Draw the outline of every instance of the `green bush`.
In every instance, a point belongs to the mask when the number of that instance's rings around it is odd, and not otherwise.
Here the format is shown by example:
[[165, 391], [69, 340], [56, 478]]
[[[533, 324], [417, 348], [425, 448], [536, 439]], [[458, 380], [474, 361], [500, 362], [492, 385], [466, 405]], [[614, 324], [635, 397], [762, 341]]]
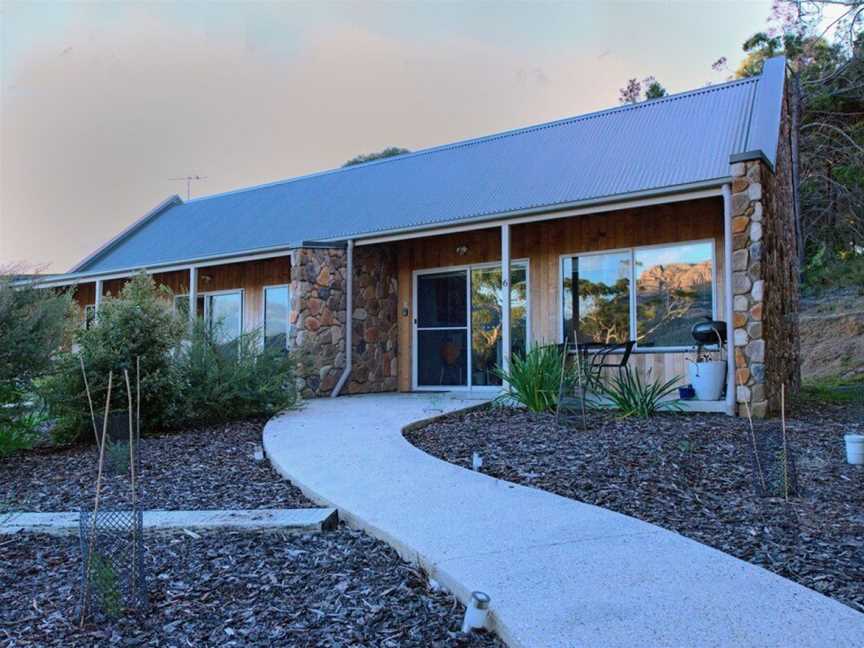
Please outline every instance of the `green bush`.
[[507, 391], [496, 399], [500, 403], [514, 402], [522, 405], [531, 411], [538, 412], [554, 411], [557, 406], [559, 392], [561, 388], [562, 374], [566, 389], [573, 389], [577, 380], [577, 375], [571, 363], [565, 363], [562, 354], [557, 345], [537, 345], [523, 355], [513, 353], [508, 373], [496, 368], [495, 372], [505, 383]]
[[658, 380], [649, 382], [642, 380], [638, 373], [633, 371], [628, 367], [624, 367], [619, 373], [606, 380], [594, 384], [600, 393], [612, 402], [613, 407], [619, 410], [623, 416], [636, 416], [647, 418], [655, 415], [661, 411], [676, 411], [682, 408], [677, 400], [669, 400], [668, 396], [676, 391], [677, 377], [662, 383]]
[[136, 361], [140, 357], [142, 430], [164, 428], [170, 421], [169, 415], [174, 395], [175, 374], [172, 357], [178, 348], [185, 330], [185, 320], [173, 313], [168, 288], [156, 286], [152, 278], [142, 273], [126, 283], [118, 296], [107, 296], [100, 306], [98, 320], [88, 329], [79, 329], [74, 336], [76, 350], [65, 352], [59, 360], [57, 372], [44, 385], [43, 393], [50, 412], [58, 420], [53, 432], [57, 441], [69, 442], [82, 438], [89, 439], [93, 437], [90, 413], [80, 362], [83, 358], [95, 410], [99, 421], [105, 404], [109, 372], [113, 372], [111, 411], [128, 409], [128, 399], [123, 371], [128, 369], [134, 398], [136, 387]]
[[25, 283], [13, 284], [17, 276], [9, 270], [0, 272], [0, 456], [30, 446], [44, 420], [38, 401], [34, 394], [34, 384], [43, 375], [51, 370], [68, 330], [69, 316], [72, 312], [72, 302], [70, 293], [37, 288]]
[[259, 330], [244, 334], [228, 345], [218, 344], [218, 334], [199, 321], [195, 327], [189, 341], [185, 343], [176, 360], [175, 373], [177, 377], [175, 397], [172, 404], [172, 424], [176, 426], [193, 423], [206, 423], [261, 416], [271, 416], [294, 405], [297, 401], [294, 383], [293, 360], [284, 349], [264, 348]]

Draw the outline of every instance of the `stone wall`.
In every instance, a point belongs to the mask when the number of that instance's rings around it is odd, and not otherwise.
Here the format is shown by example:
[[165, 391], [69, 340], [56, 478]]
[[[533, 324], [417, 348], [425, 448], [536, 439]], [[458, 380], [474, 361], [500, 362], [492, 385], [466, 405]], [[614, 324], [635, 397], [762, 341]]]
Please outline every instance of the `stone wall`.
[[[346, 361], [345, 348], [347, 251], [340, 248], [302, 248], [295, 253], [291, 273], [291, 304], [289, 342], [298, 360], [297, 387], [304, 398], [329, 396], [342, 374]], [[354, 253], [353, 338], [353, 365], [351, 378], [341, 392], [354, 394], [397, 390], [397, 276], [396, 249], [391, 246], [356, 247]]]
[[345, 365], [345, 318], [346, 299], [345, 295], [346, 253], [344, 249], [302, 248], [293, 255], [291, 273], [291, 307], [289, 319], [289, 345], [298, 359], [297, 376], [297, 388], [301, 396], [305, 398], [328, 395], [336, 385]]
[[766, 392], [770, 412], [778, 412], [780, 404], [780, 386], [785, 385], [787, 399], [796, 396], [800, 387], [799, 272], [800, 263], [797, 248], [793, 198], [791, 145], [787, 97], [784, 108], [775, 172], [767, 177], [763, 184], [765, 194], [764, 201], [771, 216], [764, 224], [765, 254], [763, 273], [766, 286], [763, 335], [766, 343]]
[[783, 129], [776, 168], [773, 172], [762, 159], [732, 164], [733, 302], [733, 317], [736, 372], [736, 399], [739, 404], [739, 415], [746, 415], [745, 402], [755, 417], [763, 417], [778, 410], [780, 384], [786, 384], [787, 394], [793, 396], [800, 385], [798, 324], [798, 269], [790, 176], [791, 162], [788, 147], [788, 124], [784, 112]]
[[352, 345], [354, 350], [352, 377], [344, 391], [350, 394], [392, 391], [397, 391], [398, 365], [397, 359], [398, 345], [398, 283], [397, 250], [394, 245], [379, 245], [354, 248], [354, 277]]

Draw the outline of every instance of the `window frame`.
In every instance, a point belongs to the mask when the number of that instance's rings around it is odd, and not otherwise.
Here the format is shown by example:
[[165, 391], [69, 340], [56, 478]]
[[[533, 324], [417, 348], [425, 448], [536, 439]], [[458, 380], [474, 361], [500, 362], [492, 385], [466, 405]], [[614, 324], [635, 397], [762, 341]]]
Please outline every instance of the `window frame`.
[[267, 308], [267, 293], [268, 289], [285, 288], [288, 292], [288, 310], [286, 314], [286, 332], [285, 349], [290, 351], [290, 323], [291, 301], [291, 287], [290, 283], [281, 283], [283, 284], [262, 285], [262, 304], [261, 319], [262, 332], [261, 341], [262, 347], [266, 348], [267, 332], [266, 324], [267, 320], [266, 312]]
[[[637, 292], [635, 256], [637, 251], [671, 247], [710, 243], [712, 319], [718, 319], [718, 278], [716, 238], [703, 238], [689, 240], [669, 242], [647, 245], [613, 248], [563, 254], [559, 255], [558, 274], [558, 315], [557, 336], [559, 344], [564, 342], [564, 264], [566, 259], [606, 254], [629, 253], [630, 274], [628, 278], [630, 283], [629, 300], [629, 340], [637, 340], [638, 322], [637, 321]], [[632, 351], [636, 353], [670, 353], [691, 351], [696, 348], [697, 344], [674, 346], [647, 346], [640, 347], [637, 341]]]

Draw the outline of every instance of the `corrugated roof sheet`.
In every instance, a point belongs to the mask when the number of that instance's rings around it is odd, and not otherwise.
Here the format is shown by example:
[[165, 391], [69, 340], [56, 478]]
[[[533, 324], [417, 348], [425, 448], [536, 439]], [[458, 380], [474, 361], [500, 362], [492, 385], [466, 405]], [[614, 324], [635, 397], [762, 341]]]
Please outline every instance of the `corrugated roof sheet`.
[[[168, 202], [74, 269], [78, 272], [105, 272], [283, 246], [298, 246], [302, 241], [353, 237], [533, 209], [554, 208], [585, 201], [728, 177], [730, 155], [748, 150], [753, 104], [770, 105], [774, 98], [760, 96], [761, 77], [754, 77], [633, 105], [629, 105], [360, 165], [192, 200]], [[767, 108], [758, 133], [770, 132], [772, 115]]]

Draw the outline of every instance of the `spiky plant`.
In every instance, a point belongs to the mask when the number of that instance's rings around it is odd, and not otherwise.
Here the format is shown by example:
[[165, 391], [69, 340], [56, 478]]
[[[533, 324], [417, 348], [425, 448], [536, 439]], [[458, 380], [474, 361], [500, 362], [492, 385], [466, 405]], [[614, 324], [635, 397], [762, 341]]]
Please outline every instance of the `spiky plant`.
[[662, 411], [681, 411], [681, 406], [677, 398], [671, 401], [668, 397], [676, 391], [678, 378], [673, 378], [665, 382], [643, 380], [636, 372], [625, 366], [619, 373], [606, 380], [597, 382], [597, 387], [601, 395], [610, 401], [615, 409], [619, 410], [624, 417], [633, 416], [644, 418], [652, 417]]

